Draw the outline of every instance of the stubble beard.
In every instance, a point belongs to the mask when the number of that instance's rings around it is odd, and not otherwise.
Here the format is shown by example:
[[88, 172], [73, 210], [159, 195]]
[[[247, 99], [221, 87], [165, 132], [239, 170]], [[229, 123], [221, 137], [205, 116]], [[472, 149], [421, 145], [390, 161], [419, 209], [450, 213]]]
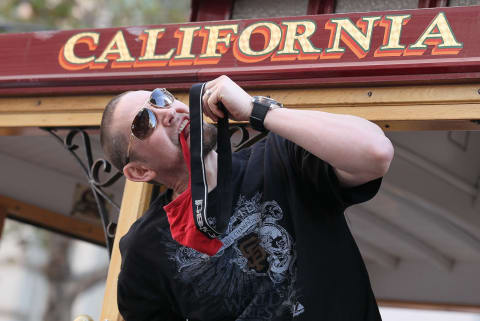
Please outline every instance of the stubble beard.
[[[217, 127], [211, 124], [203, 122], [203, 149], [202, 147], [203, 152], [203, 157], [204, 157], [216, 147], [217, 139]], [[182, 147], [180, 141], [180, 137], [178, 137], [178, 141], [176, 144], [179, 146], [180, 150], [180, 156], [182, 153]]]
[[[216, 145], [217, 139], [217, 129], [214, 125], [207, 123], [203, 123], [203, 151], [202, 155], [204, 157], [214, 149]], [[177, 164], [178, 168], [170, 168], [168, 171], [169, 175], [173, 172], [188, 173], [187, 169], [182, 152], [182, 147], [180, 142], [178, 139], [179, 152], [179, 156], [178, 154], [179, 162], [175, 164]], [[161, 184], [165, 184], [168, 188], [173, 188], [173, 184], [172, 187], [165, 182], [160, 183], [155, 181], [150, 182], [152, 183]]]
[[203, 126], [203, 157], [204, 157], [211, 151], [215, 148], [217, 141], [217, 130], [216, 126], [213, 125], [208, 123], [204, 123]]

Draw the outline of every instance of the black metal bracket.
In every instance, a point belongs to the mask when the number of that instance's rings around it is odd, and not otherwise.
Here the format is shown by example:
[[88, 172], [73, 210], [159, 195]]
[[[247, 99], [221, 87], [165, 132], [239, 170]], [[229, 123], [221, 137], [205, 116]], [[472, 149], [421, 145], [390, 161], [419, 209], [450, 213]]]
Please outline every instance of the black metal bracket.
[[[64, 146], [65, 149], [74, 157], [86, 176], [90, 187], [96, 201], [106, 239], [106, 245], [109, 255], [111, 256], [118, 218], [120, 209], [119, 205], [115, 203], [102, 188], [110, 186], [116, 182], [122, 177], [122, 173], [117, 171], [115, 174], [109, 176], [106, 180], [102, 181], [100, 177], [101, 172], [108, 174], [112, 169], [111, 164], [104, 159], [98, 159], [93, 161], [90, 138], [85, 128], [41, 128], [49, 133]], [[83, 147], [86, 163], [79, 155], [79, 145], [74, 143], [74, 139], [79, 135], [83, 143]], [[61, 129], [65, 129], [70, 130], [64, 138], [60, 137], [56, 132]], [[106, 205], [106, 201], [111, 205], [115, 213], [109, 214]]]
[[232, 151], [236, 152], [249, 147], [265, 137], [268, 134], [266, 133], [259, 132], [252, 129], [250, 124], [235, 124], [230, 126], [229, 131], [232, 148]]

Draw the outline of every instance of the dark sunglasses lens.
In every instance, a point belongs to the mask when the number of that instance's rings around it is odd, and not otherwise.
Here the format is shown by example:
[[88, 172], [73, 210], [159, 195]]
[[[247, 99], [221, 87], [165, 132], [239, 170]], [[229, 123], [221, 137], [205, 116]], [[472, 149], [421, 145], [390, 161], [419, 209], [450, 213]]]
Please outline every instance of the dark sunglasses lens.
[[157, 125], [157, 121], [155, 116], [153, 112], [148, 109], [144, 108], [140, 110], [133, 120], [131, 130], [134, 135], [139, 139], [143, 139], [149, 136]]
[[167, 107], [171, 105], [173, 103], [174, 99], [173, 95], [166, 90], [164, 89], [160, 89], [156, 88], [152, 93], [150, 97], [150, 102], [153, 106], [158, 107]]

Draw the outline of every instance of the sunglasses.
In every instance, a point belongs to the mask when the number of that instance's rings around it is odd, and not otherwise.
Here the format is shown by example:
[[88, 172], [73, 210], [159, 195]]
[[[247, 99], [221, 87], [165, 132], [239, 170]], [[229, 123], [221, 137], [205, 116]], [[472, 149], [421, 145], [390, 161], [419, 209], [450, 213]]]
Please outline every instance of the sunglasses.
[[[157, 125], [157, 119], [154, 112], [146, 106], [143, 106], [139, 111], [132, 121], [130, 138], [127, 149], [127, 156], [125, 161], [125, 165], [130, 162], [130, 154], [132, 143], [134, 137], [140, 140], [144, 140], [152, 134]], [[158, 88], [153, 90], [145, 104], [147, 104], [154, 108], [169, 108], [173, 104], [175, 97], [164, 88]]]

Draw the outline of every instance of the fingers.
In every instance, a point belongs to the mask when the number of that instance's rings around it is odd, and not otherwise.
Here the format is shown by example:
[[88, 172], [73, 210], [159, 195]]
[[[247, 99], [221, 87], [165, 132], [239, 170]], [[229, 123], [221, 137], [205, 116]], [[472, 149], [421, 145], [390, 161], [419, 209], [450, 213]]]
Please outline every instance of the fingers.
[[208, 82], [205, 87], [204, 93], [202, 98], [203, 104], [203, 112], [210, 118], [215, 121], [218, 121], [219, 118], [223, 118], [224, 114], [218, 106], [218, 102], [222, 100], [219, 94], [219, 90], [212, 82]]
[[212, 80], [207, 82], [205, 86], [205, 89], [210, 89], [215, 86], [226, 78], [228, 78], [227, 76], [223, 75]]
[[203, 110], [204, 114], [208, 117], [214, 121], [218, 121], [217, 117], [213, 114], [209, 106], [208, 105], [208, 99], [210, 98], [212, 91], [207, 89], [206, 91], [205, 89], [203, 96], [202, 95]]
[[212, 113], [216, 116], [218, 122], [218, 118], [222, 118], [224, 117], [224, 113], [220, 110], [219, 105], [218, 103], [221, 102], [220, 90], [218, 88], [214, 87], [212, 90], [212, 94], [210, 96], [207, 100], [207, 105], [210, 109]]
[[209, 107], [208, 104], [208, 99], [205, 94], [203, 98], [202, 96], [203, 104], [203, 113], [208, 117], [214, 121], [218, 121], [218, 119], [213, 113]]
[[224, 118], [224, 114], [220, 109], [217, 102], [222, 102], [228, 111], [230, 117], [235, 120], [244, 121], [248, 121], [251, 113], [251, 96], [229, 78], [224, 75], [206, 83], [204, 90], [203, 100], [204, 106], [204, 111], [206, 115], [216, 122], [220, 118]]

